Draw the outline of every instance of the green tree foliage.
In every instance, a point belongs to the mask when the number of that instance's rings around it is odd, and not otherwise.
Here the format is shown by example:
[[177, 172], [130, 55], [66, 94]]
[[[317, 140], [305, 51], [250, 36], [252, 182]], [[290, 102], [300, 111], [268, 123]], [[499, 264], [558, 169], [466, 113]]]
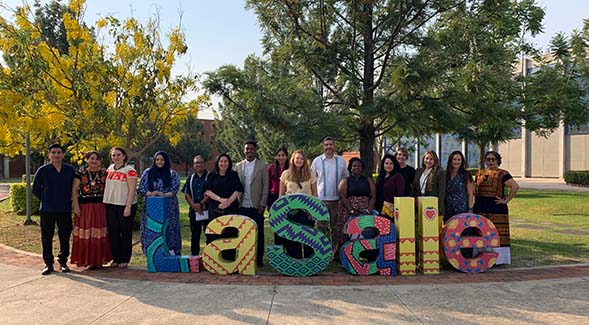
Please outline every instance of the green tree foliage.
[[572, 127], [586, 125], [589, 121], [588, 97], [589, 65], [587, 61], [589, 50], [589, 20], [585, 20], [583, 31], [574, 30], [570, 39], [564, 34], [558, 32], [550, 41], [550, 53], [538, 59], [541, 65], [539, 70], [525, 78], [525, 90], [521, 100], [525, 110], [525, 127], [542, 136], [548, 136], [562, 124]]
[[223, 100], [221, 107], [222, 120], [216, 121], [215, 134], [217, 149], [221, 152], [227, 152], [234, 160], [243, 157], [243, 145], [246, 140], [251, 139], [258, 141], [260, 157], [268, 161], [273, 161], [275, 151], [279, 146], [284, 145], [291, 149], [303, 149], [310, 156], [320, 153], [320, 139], [327, 135], [340, 136], [341, 118], [337, 113], [322, 109], [321, 86], [302, 72], [299, 66], [288, 60], [271, 60], [265, 61], [253, 56], [246, 58], [243, 69], [233, 66], [224, 66], [209, 74], [204, 84], [209, 92], [219, 95]]
[[[527, 33], [534, 35], [541, 31], [543, 11], [531, 1], [467, 1], [444, 13], [430, 28], [428, 33], [427, 46], [420, 47], [418, 55], [408, 62], [405, 69], [418, 76], [413, 82], [404, 82], [407, 86], [406, 92], [413, 93], [424, 91], [432, 97], [439, 96], [444, 99], [436, 102], [437, 110], [427, 110], [434, 113], [429, 123], [446, 132], [453, 133], [478, 145], [483, 158], [482, 152], [488, 143], [506, 141], [512, 138], [514, 129], [520, 127], [522, 122], [521, 106], [515, 101], [522, 90], [514, 75], [514, 68], [520, 52], [531, 47], [523, 42], [523, 36]], [[420, 101], [418, 105], [427, 105], [431, 103]]]
[[[395, 86], [389, 78], [394, 65], [414, 55], [420, 46], [427, 27], [444, 12], [462, 2], [453, 0], [431, 1], [334, 1], [248, 0], [246, 6], [254, 10], [264, 33], [263, 44], [267, 57], [260, 65], [261, 69], [265, 68], [272, 81], [268, 88], [288, 86], [283, 91], [260, 94], [256, 94], [256, 100], [281, 93], [287, 101], [269, 101], [275, 111], [288, 111], [276, 115], [288, 117], [284, 119], [277, 118], [277, 123], [286, 122], [284, 132], [306, 138], [318, 148], [319, 139], [329, 133], [358, 146], [369, 173], [374, 167], [373, 156], [376, 138], [396, 126], [406, 126], [407, 115], [411, 107], [397, 97]], [[332, 127], [328, 129], [322, 128], [313, 134], [308, 131], [323, 122], [319, 120], [327, 120]], [[251, 111], [252, 106], [241, 107], [251, 115], [258, 116], [266, 110]], [[290, 140], [298, 146], [301, 140]], [[296, 119], [307, 120], [299, 124]], [[219, 88], [208, 88], [215, 91]]]
[[211, 144], [205, 141], [205, 132], [203, 123], [194, 116], [190, 116], [183, 122], [178, 125], [178, 131], [181, 135], [179, 141], [173, 145], [168, 142], [169, 148], [168, 150], [170, 158], [173, 162], [180, 164], [184, 166], [183, 172], [185, 176], [189, 175], [190, 169], [191, 171], [194, 155], [202, 155], [206, 161], [210, 159], [211, 148]]

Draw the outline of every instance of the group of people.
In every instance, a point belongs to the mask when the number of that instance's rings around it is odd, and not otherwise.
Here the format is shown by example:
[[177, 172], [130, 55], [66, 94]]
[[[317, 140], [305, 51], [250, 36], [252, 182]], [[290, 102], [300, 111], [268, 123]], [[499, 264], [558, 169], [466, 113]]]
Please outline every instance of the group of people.
[[[422, 165], [417, 170], [407, 164], [409, 153], [405, 148], [399, 148], [394, 155], [387, 154], [381, 159], [376, 181], [364, 174], [364, 162], [358, 158], [351, 158], [347, 165], [343, 157], [336, 154], [334, 137], [325, 137], [322, 142], [323, 154], [310, 161], [301, 150], [296, 150], [290, 154], [284, 146], [275, 151], [275, 161], [268, 165], [257, 157], [258, 144], [254, 141], [244, 143], [244, 158], [234, 166], [230, 155], [222, 154], [216, 158], [214, 170], [209, 172], [205, 167], [206, 160], [199, 154], [193, 158], [194, 173], [188, 178], [181, 190], [188, 204], [191, 234], [191, 255], [200, 255], [200, 238], [210, 221], [220, 216], [234, 214], [250, 217], [257, 225], [257, 266], [263, 265], [264, 245], [264, 213], [281, 196], [298, 193], [317, 196], [329, 210], [329, 222], [315, 221], [304, 211], [292, 211], [289, 216], [292, 221], [318, 229], [329, 235], [337, 259], [339, 249], [347, 239], [344, 233], [344, 225], [349, 219], [359, 215], [376, 214], [394, 218], [394, 197], [437, 196], [439, 205], [438, 210], [444, 222], [456, 214], [470, 212], [486, 216], [496, 225], [500, 236], [498, 264], [510, 264], [508, 204], [516, 195], [519, 186], [507, 171], [500, 169], [501, 155], [491, 150], [484, 155], [487, 169], [479, 170], [474, 181], [467, 169], [463, 153], [456, 151], [451, 153], [444, 171], [435, 151], [427, 151], [422, 158]], [[59, 262], [62, 272], [68, 272], [69, 240], [72, 229], [71, 208], [74, 212], [72, 253], [71, 262], [81, 267], [99, 268], [111, 261], [110, 267], [127, 268], [131, 255], [133, 218], [137, 209], [137, 191], [138, 173], [128, 162], [124, 148], [114, 147], [110, 150], [111, 165], [106, 169], [101, 168], [101, 155], [93, 150], [85, 155], [86, 165], [77, 171], [70, 165], [63, 163], [64, 149], [58, 144], [48, 148], [50, 163], [39, 168], [34, 178], [33, 192], [41, 201], [41, 220], [43, 255], [46, 266], [41, 274], [50, 274], [53, 270], [52, 238], [57, 223], [60, 242]], [[165, 236], [170, 255], [181, 255], [179, 204], [177, 197], [181, 182], [165, 152], [159, 150], [153, 157], [153, 164], [141, 176], [138, 190], [145, 198], [157, 196], [169, 198], [169, 225]], [[295, 258], [304, 258], [312, 254], [311, 247], [275, 236], [275, 243], [283, 246], [287, 254]], [[147, 205], [143, 204], [141, 227], [141, 241], [144, 252], [152, 234], [145, 229]], [[222, 237], [236, 237], [235, 228], [220, 235], [205, 235], [207, 243]], [[235, 250], [223, 251], [223, 258], [230, 260], [235, 258]]]
[[[101, 168], [102, 158], [99, 152], [93, 151], [86, 153], [84, 157], [86, 165], [76, 171], [73, 166], [63, 162], [64, 150], [60, 144], [52, 144], [48, 150], [49, 163], [39, 168], [34, 177], [32, 192], [41, 200], [40, 214], [44, 267], [42, 274], [47, 275], [54, 271], [53, 241], [55, 227], [57, 223], [60, 246], [58, 260], [61, 272], [69, 272], [68, 259], [70, 251], [70, 237], [73, 229], [73, 240], [71, 262], [80, 267], [87, 267], [97, 269], [110, 262], [111, 267], [127, 268], [131, 258], [133, 221], [137, 208], [137, 189], [138, 173], [132, 166], [127, 164], [127, 153], [122, 147], [113, 147], [109, 153], [112, 162], [107, 169]], [[72, 224], [72, 206], [74, 215]]]

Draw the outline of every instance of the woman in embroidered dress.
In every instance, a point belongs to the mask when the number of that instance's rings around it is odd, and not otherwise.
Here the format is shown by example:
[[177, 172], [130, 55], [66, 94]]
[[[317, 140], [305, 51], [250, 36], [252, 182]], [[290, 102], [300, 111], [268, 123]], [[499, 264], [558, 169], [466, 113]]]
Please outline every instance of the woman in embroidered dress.
[[[502, 162], [502, 158], [497, 152], [489, 151], [484, 155], [487, 168], [477, 173], [476, 182], [474, 213], [485, 216], [494, 223], [499, 233], [500, 239], [500, 248], [493, 249], [499, 254], [496, 264], [511, 264], [510, 247], [510, 234], [508, 214], [508, 204], [515, 196], [519, 188], [519, 186], [508, 171], [499, 168]], [[507, 197], [504, 192], [506, 186], [510, 189]]]
[[108, 167], [105, 185], [103, 201], [106, 205], [108, 231], [111, 242], [111, 249], [113, 257], [113, 261], [111, 267], [127, 268], [132, 252], [132, 233], [134, 216], [137, 210], [137, 197], [136, 190], [138, 174], [134, 167], [127, 164], [128, 157], [126, 151], [120, 147], [113, 147], [110, 151], [110, 157], [113, 163]]
[[448, 159], [446, 171], [446, 183], [445, 214], [443, 219], [444, 223], [454, 215], [473, 211], [474, 197], [474, 186], [472, 178], [470, 174], [466, 169], [466, 162], [463, 154], [459, 151], [455, 151], [450, 154]]
[[422, 158], [422, 167], [417, 169], [416, 171], [412, 189], [414, 197], [423, 196], [434, 196], [438, 197], [438, 214], [440, 217], [445, 215], [445, 201], [446, 179], [446, 175], [444, 171], [440, 166], [439, 159], [435, 151], [427, 151]]
[[[166, 242], [171, 255], [181, 255], [181, 234], [179, 216], [179, 203], [177, 197], [177, 193], [180, 187], [180, 181], [179, 177], [175, 171], [171, 169], [171, 162], [168, 155], [163, 151], [159, 151], [154, 154], [152, 166], [144, 171], [141, 177], [139, 188], [139, 192], [146, 197], [168, 197], [170, 200], [168, 208], [169, 218], [169, 223], [166, 235]], [[144, 255], [146, 252], [147, 244], [153, 240], [148, 236], [156, 234], [147, 231], [146, 226], [146, 204], [143, 205], [142, 217], [140, 231], [142, 248]]]
[[103, 196], [106, 177], [106, 170], [101, 167], [101, 157], [99, 153], [95, 151], [90, 151], [83, 156], [88, 166], [80, 168], [76, 174], [73, 182], [72, 199], [74, 210], [74, 225], [72, 251], [71, 262], [76, 264], [79, 268], [89, 266], [90, 269], [97, 269], [101, 267], [112, 260], [110, 241], [107, 230], [106, 209], [103, 200]]
[[347, 237], [343, 232], [345, 223], [353, 216], [358, 215], [371, 215], [375, 208], [376, 192], [376, 188], [372, 179], [367, 177], [362, 174], [364, 169], [364, 163], [358, 157], [354, 157], [349, 160], [348, 169], [350, 176], [341, 180], [338, 188], [340, 199], [338, 206], [338, 219], [336, 233], [336, 243], [337, 247], [334, 248], [334, 253], [337, 258], [337, 251], [344, 243]]

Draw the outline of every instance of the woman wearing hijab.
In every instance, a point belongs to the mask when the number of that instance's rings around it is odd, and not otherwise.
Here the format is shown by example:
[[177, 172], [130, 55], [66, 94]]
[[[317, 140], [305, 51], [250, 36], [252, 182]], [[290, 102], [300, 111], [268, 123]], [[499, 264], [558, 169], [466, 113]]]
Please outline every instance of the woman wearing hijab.
[[[179, 203], [177, 197], [177, 193], [180, 186], [180, 180], [176, 172], [171, 169], [171, 163], [168, 155], [162, 151], [157, 151], [153, 158], [153, 163], [151, 167], [143, 172], [140, 182], [139, 191], [145, 197], [166, 197], [170, 198], [170, 203], [168, 207], [169, 219], [169, 225], [166, 234], [166, 242], [171, 255], [180, 255], [181, 251], [181, 239], [179, 215]], [[148, 233], [145, 228], [146, 218], [146, 204], [143, 204], [143, 209], [141, 225], [141, 243], [144, 254], [147, 247], [148, 239]]]

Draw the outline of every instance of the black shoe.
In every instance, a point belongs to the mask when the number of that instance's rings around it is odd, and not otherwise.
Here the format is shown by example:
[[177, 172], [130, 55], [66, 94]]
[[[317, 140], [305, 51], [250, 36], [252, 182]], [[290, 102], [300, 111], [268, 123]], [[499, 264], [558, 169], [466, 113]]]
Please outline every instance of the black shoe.
[[67, 273], [71, 271], [67, 264], [63, 263], [65, 264], [60, 264], [60, 268], [61, 272], [66, 273]]
[[44, 275], [48, 275], [54, 271], [54, 270], [53, 266], [46, 266], [43, 270], [41, 274]]

